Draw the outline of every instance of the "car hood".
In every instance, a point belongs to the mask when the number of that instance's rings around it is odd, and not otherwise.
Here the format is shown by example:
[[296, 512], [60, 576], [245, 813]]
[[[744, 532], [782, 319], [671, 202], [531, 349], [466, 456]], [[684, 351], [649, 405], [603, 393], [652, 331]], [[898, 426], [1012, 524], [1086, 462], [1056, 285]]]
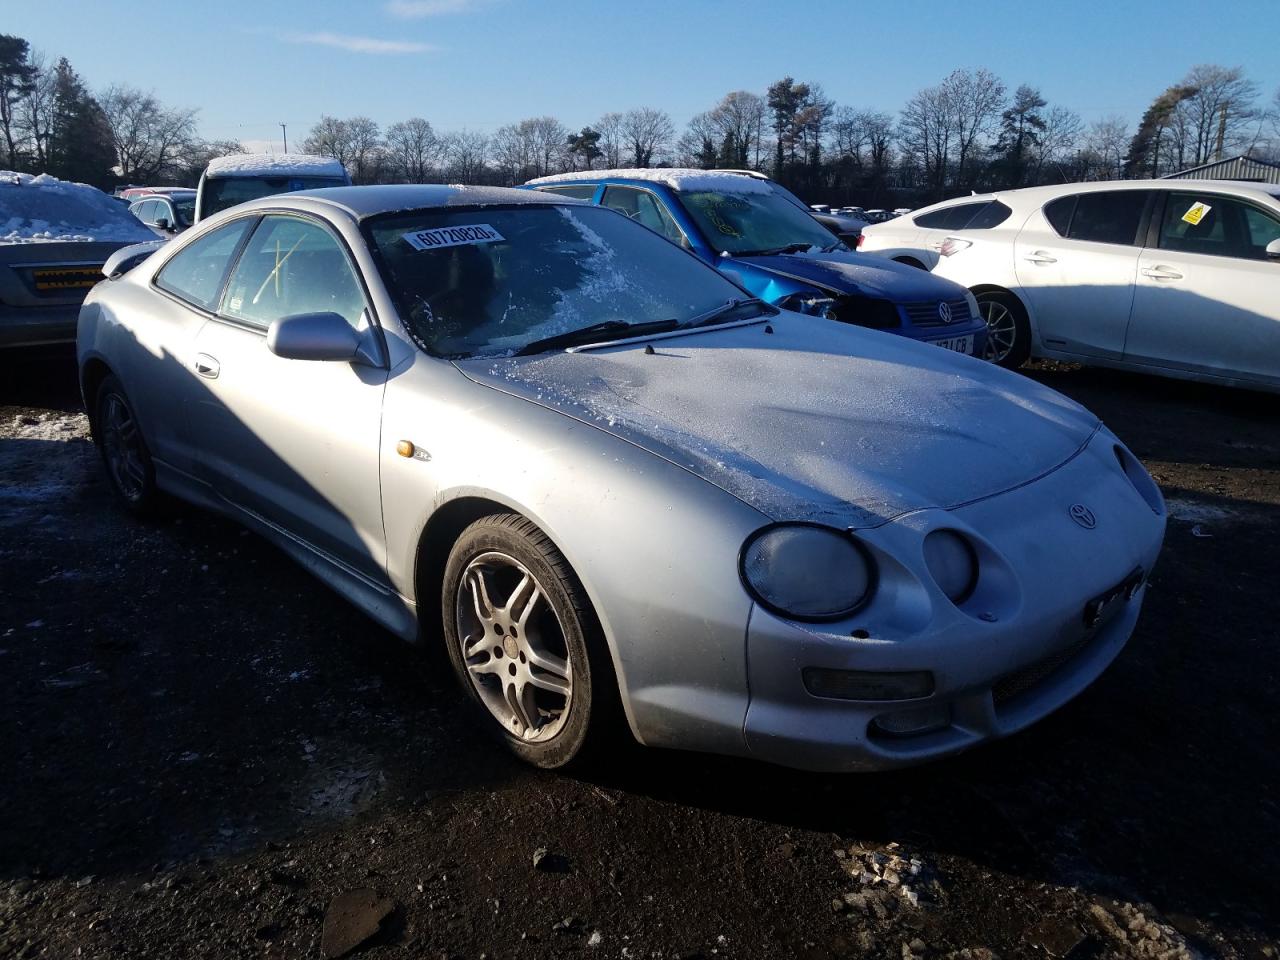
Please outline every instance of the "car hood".
[[1099, 423], [1091, 413], [1056, 392], [989, 364], [904, 338], [783, 311], [768, 322], [723, 327], [588, 349], [527, 357], [479, 358], [456, 361], [463, 373], [475, 381], [560, 412], [644, 448], [699, 475], [775, 520], [806, 520], [846, 527], [874, 526], [907, 512], [928, 507], [948, 508], [1000, 493], [1050, 472], [1070, 458], [1086, 443]]
[[731, 262], [776, 275], [811, 283], [837, 295], [854, 294], [898, 302], [953, 300], [963, 298], [966, 292], [959, 284], [911, 266], [880, 258], [873, 258], [851, 252], [811, 253], [803, 252], [783, 255], [731, 257]]

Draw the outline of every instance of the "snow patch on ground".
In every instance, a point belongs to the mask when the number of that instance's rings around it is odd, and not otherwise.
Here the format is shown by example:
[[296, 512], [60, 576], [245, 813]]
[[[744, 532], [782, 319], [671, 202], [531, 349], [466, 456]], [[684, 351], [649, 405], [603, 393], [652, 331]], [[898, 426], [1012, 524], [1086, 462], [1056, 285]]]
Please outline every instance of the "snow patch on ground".
[[47, 174], [35, 175], [0, 170], [0, 244], [25, 244], [42, 242], [93, 241], [126, 242], [154, 239], [154, 234], [131, 214], [125, 206], [90, 185], [60, 180]]
[[1169, 498], [1165, 501], [1167, 513], [1171, 519], [1192, 523], [1238, 522], [1246, 519], [1246, 511], [1236, 510], [1182, 498]]
[[[57, 503], [77, 494], [93, 464], [93, 448], [87, 441], [89, 437], [88, 418], [80, 413], [47, 412], [40, 415], [20, 414], [0, 423], [0, 528], [25, 525], [39, 520]], [[69, 456], [41, 456], [41, 447], [49, 442], [74, 444], [81, 449]]]

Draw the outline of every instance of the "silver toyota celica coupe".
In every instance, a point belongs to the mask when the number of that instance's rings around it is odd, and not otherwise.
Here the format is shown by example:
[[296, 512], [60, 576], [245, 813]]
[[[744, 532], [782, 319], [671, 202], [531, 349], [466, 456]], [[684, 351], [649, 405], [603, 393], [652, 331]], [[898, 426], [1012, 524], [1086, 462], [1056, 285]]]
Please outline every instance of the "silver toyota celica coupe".
[[83, 394], [112, 486], [127, 508], [143, 514], [166, 493], [221, 511], [267, 537], [383, 626], [407, 640], [443, 644], [481, 722], [530, 763], [556, 768], [584, 755], [623, 722], [642, 744], [742, 755], [819, 771], [887, 768], [937, 758], [1025, 727], [1079, 693], [1112, 661], [1132, 633], [1165, 526], [1159, 489], [1128, 449], [1090, 413], [1053, 391], [986, 363], [895, 336], [768, 307], [677, 246], [611, 210], [532, 191], [446, 186], [370, 186], [297, 193], [242, 204], [200, 224], [127, 271], [123, 254], [87, 299], [79, 320], [78, 353]]

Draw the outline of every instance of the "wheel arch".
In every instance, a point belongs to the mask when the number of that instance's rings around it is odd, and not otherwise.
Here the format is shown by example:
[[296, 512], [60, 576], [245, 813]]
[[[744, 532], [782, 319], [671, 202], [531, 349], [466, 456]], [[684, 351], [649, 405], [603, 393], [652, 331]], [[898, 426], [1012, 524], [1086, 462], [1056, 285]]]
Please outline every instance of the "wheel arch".
[[80, 371], [80, 384], [83, 403], [89, 420], [92, 434], [97, 437], [97, 415], [95, 399], [102, 382], [109, 376], [114, 375], [114, 371], [102, 357], [93, 354], [82, 363]]
[[924, 270], [928, 269], [923, 262], [914, 256], [904, 255], [892, 258], [895, 262], [914, 267], [918, 269]]

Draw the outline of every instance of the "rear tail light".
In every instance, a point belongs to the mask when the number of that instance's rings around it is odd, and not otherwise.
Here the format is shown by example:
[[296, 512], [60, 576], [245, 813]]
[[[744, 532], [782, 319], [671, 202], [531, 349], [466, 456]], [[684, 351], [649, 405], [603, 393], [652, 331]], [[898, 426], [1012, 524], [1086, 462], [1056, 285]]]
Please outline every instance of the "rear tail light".
[[859, 233], [856, 238], [855, 245], [856, 248], [860, 248], [863, 246], [865, 238], [863, 234]]
[[943, 257], [948, 257], [972, 246], [972, 242], [967, 240], [953, 237], [947, 237], [938, 250]]

